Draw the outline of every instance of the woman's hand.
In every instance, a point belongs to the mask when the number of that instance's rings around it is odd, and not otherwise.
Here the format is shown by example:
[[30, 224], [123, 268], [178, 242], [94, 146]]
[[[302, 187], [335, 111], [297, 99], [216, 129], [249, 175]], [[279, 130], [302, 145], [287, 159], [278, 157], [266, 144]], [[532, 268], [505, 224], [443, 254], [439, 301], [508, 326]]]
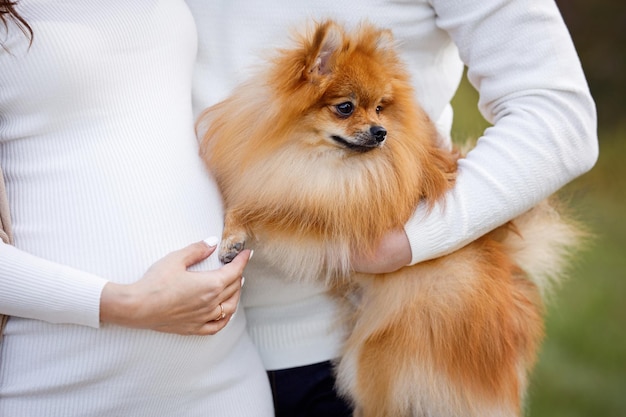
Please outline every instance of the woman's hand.
[[409, 241], [403, 229], [399, 229], [388, 232], [380, 241], [372, 253], [354, 253], [352, 256], [352, 267], [356, 272], [376, 274], [387, 273], [393, 272], [409, 264], [412, 258], [412, 254]]
[[198, 242], [167, 255], [152, 265], [142, 278], [135, 283], [126, 285], [109, 282], [105, 285], [101, 297], [100, 313], [102, 322], [116, 324], [128, 327], [150, 329], [162, 332], [191, 335], [208, 335], [215, 334], [227, 325], [238, 304], [242, 285], [242, 272], [250, 257], [250, 250], [244, 250], [228, 264], [216, 270], [199, 272], [186, 270], [187, 268], [205, 259], [215, 250], [215, 246], [210, 246], [203, 242]]

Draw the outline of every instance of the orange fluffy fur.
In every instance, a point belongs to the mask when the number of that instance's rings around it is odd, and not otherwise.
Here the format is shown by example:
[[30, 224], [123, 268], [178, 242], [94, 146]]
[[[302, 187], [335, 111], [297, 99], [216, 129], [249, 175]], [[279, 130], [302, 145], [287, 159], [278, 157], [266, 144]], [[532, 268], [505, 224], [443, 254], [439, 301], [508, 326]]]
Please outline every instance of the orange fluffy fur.
[[372, 250], [385, 231], [403, 226], [420, 200], [434, 205], [453, 184], [458, 155], [438, 146], [435, 127], [415, 101], [409, 77], [397, 54], [391, 33], [365, 23], [351, 33], [329, 20], [298, 37], [293, 48], [281, 50], [262, 72], [237, 88], [228, 99], [204, 111], [198, 123], [202, 132], [201, 153], [223, 192], [226, 216], [220, 255], [226, 262], [246, 244], [255, 248], [255, 254], [284, 271], [286, 276], [305, 281], [322, 280], [340, 298], [357, 291], [360, 300], [349, 316], [353, 327], [337, 367], [339, 389], [355, 403], [355, 415], [363, 417], [440, 416], [519, 416], [527, 378], [542, 336], [542, 293], [548, 279], [558, 279], [569, 252], [581, 235], [574, 224], [563, 219], [547, 202], [450, 255], [383, 275], [352, 274], [349, 255], [357, 250]]

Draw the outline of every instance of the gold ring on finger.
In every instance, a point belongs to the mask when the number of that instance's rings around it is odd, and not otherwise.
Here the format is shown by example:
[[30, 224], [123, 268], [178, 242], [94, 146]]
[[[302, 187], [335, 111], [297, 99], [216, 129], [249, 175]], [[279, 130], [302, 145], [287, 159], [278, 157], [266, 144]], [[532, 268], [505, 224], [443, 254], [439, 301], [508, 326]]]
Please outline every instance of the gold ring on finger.
[[222, 303], [219, 304], [220, 310], [220, 314], [218, 318], [213, 321], [219, 321], [225, 318], [226, 316], [226, 312], [225, 314], [224, 308], [222, 304]]

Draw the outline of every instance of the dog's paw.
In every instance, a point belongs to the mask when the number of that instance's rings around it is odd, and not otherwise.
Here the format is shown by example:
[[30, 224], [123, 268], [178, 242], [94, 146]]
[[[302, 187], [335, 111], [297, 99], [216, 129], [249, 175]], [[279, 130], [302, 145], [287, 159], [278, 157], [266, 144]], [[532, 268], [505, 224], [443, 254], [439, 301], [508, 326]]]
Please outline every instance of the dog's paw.
[[239, 239], [235, 236], [230, 236], [223, 239], [220, 245], [218, 254], [220, 261], [224, 264], [230, 263], [245, 247], [245, 239]]

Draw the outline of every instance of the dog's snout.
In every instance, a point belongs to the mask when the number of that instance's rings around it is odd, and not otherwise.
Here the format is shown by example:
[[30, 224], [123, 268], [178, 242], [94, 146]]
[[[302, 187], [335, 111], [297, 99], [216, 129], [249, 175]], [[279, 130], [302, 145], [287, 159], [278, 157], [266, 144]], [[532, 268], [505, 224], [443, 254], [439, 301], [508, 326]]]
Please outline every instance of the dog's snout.
[[383, 142], [385, 139], [387, 132], [385, 128], [381, 126], [375, 125], [377, 126], [372, 126], [370, 127], [370, 131], [371, 135], [375, 138], [378, 143]]

